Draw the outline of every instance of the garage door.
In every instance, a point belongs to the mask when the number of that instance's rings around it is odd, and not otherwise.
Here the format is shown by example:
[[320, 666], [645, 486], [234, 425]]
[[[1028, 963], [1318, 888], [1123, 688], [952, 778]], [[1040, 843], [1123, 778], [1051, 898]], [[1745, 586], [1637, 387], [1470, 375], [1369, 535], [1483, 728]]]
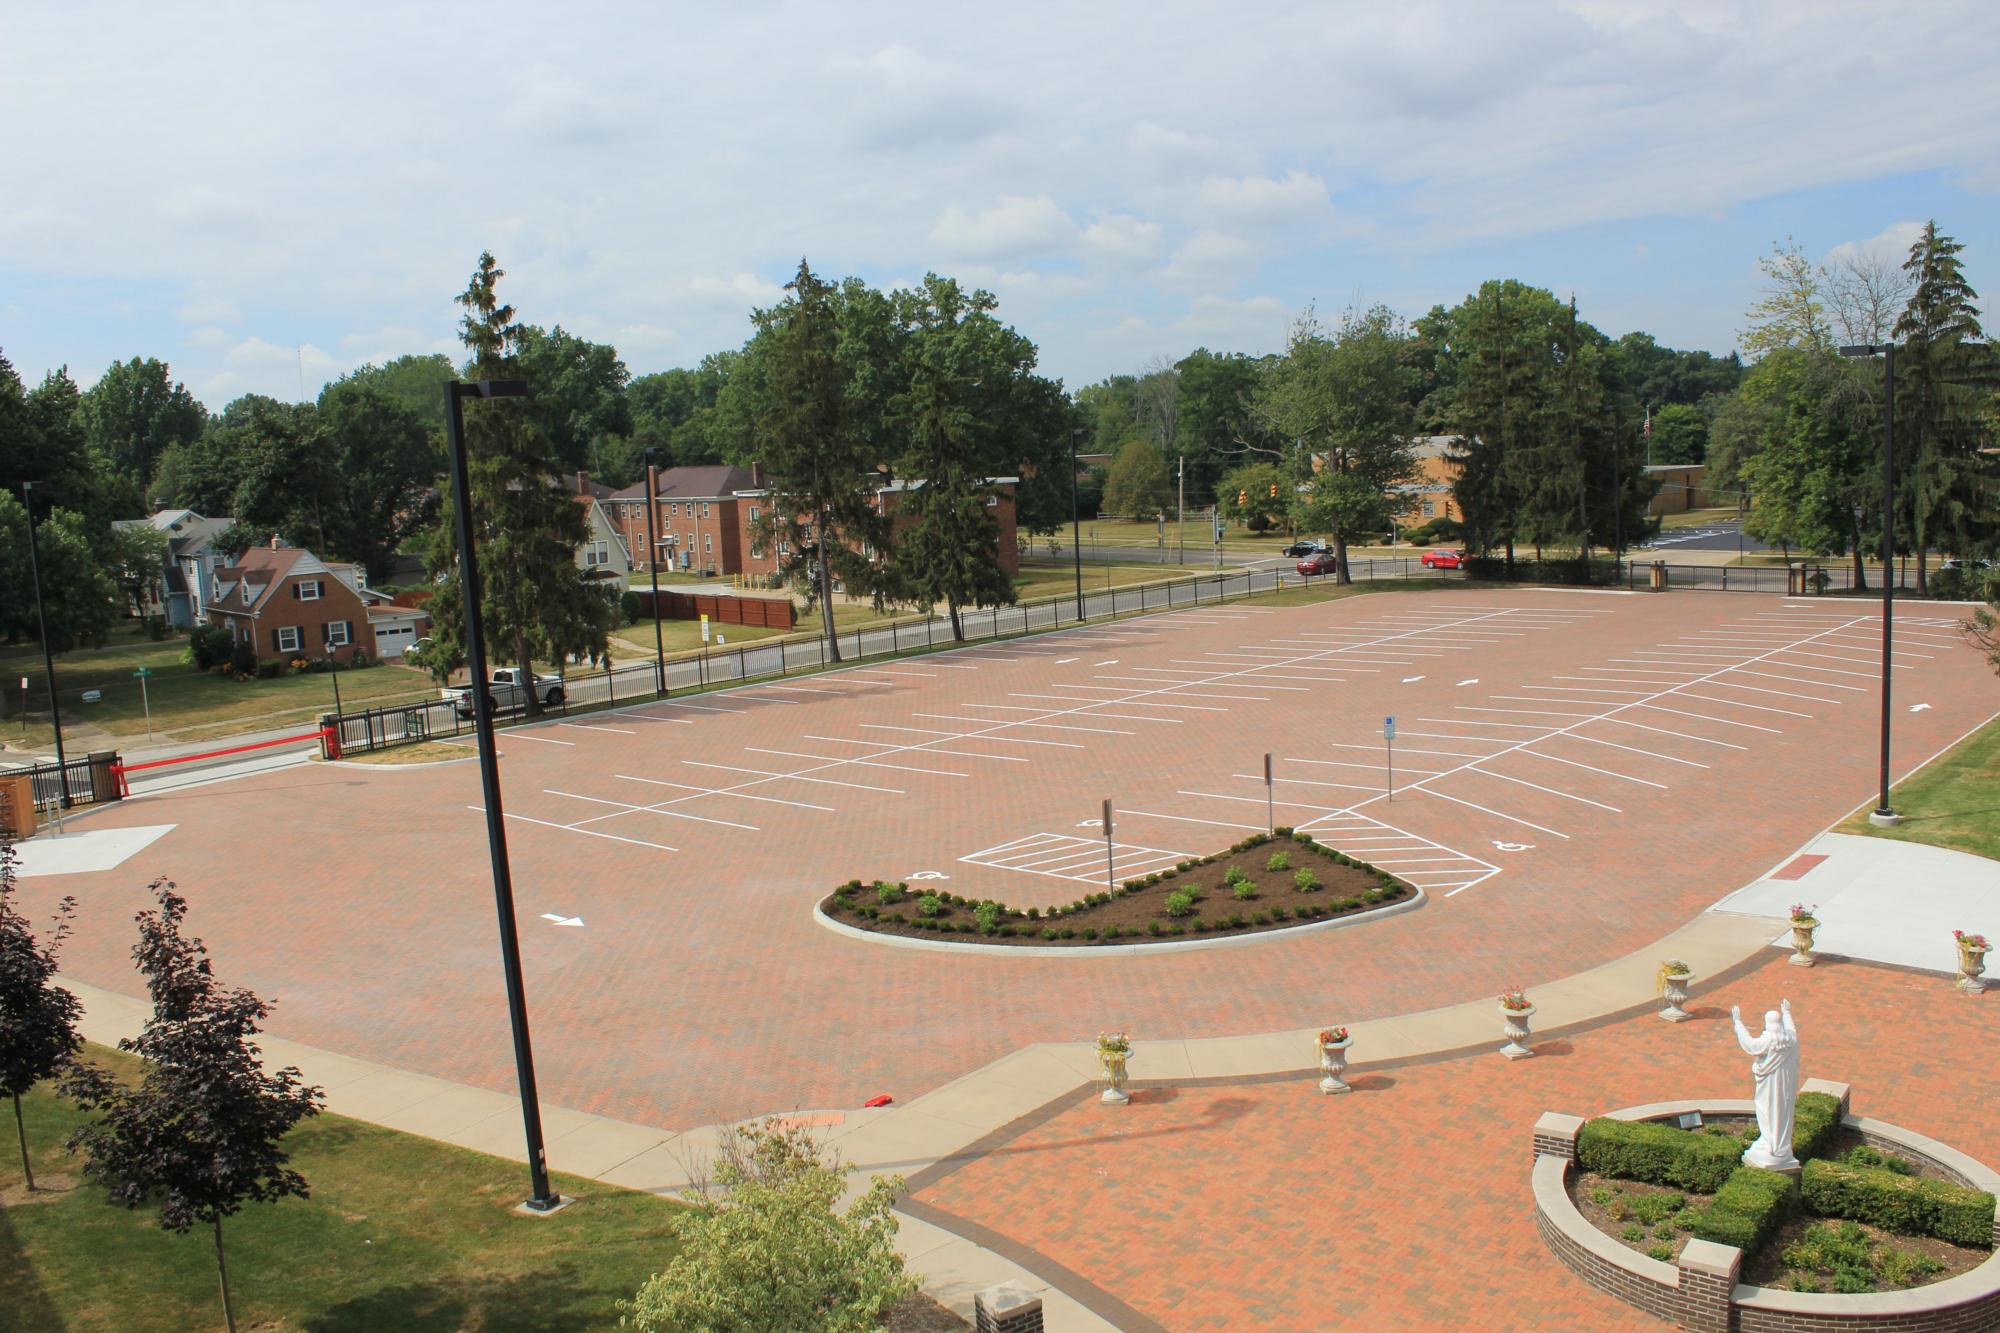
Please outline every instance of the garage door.
[[414, 626], [405, 625], [398, 627], [381, 627], [376, 630], [377, 654], [384, 659], [400, 657], [415, 641], [416, 633]]

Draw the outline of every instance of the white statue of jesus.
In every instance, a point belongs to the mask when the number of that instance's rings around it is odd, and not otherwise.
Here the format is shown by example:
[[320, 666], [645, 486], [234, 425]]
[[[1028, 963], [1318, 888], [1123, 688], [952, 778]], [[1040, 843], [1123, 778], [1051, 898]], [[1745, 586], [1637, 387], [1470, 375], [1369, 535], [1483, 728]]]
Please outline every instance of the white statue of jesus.
[[1731, 1015], [1740, 1049], [1754, 1057], [1752, 1071], [1755, 1082], [1755, 1117], [1761, 1135], [1741, 1157], [1746, 1165], [1776, 1170], [1794, 1170], [1800, 1166], [1792, 1151], [1795, 1105], [1800, 1079], [1798, 1035], [1787, 999], [1782, 1001], [1780, 1012], [1766, 1011], [1764, 1031], [1753, 1037], [1743, 1024], [1739, 1007], [1732, 1006]]

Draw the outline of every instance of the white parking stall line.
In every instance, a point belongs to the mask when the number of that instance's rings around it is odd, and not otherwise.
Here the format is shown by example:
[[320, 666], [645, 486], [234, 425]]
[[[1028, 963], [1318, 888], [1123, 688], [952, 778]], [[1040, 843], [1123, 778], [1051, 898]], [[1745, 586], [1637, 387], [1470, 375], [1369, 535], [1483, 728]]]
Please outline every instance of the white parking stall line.
[[[1186, 720], [1173, 718], [1165, 719], [1143, 715], [1136, 715], [1079, 709], [1072, 711], [1082, 716], [1115, 720], [1128, 720], [1167, 725], [1184, 725]], [[1088, 709], [1095, 710], [1108, 706], [1108, 705], [1086, 705]], [[1145, 706], [1144, 701], [1137, 701], [1138, 706]], [[1115, 701], [1122, 703], [1130, 703], [1133, 701]]]
[[1819, 702], [1838, 706], [1847, 701], [1815, 695], [1803, 694], [1796, 691], [1779, 691], [1766, 688], [1741, 685], [1730, 681], [1719, 679], [1705, 683], [1715, 688], [1724, 688], [1787, 698], [1796, 701], [1808, 701]]
[[1640, 702], [1630, 706], [1739, 728], [1756, 730], [1772, 734], [1784, 734], [1780, 729], [1757, 724], [1713, 717], [1708, 715], [1667, 707], [1650, 702]]
[[662, 808], [594, 797], [555, 789], [543, 789], [546, 794], [597, 804], [619, 807], [617, 815], [596, 816], [591, 819], [578, 821], [568, 827], [575, 829], [587, 824], [632, 813], [647, 813], [752, 831], [761, 831], [760, 827], [734, 821], [698, 816]]
[[[1418, 721], [1436, 724], [1491, 728], [1522, 729], [1548, 732], [1561, 730], [1553, 723], [1530, 724], [1506, 723], [1459, 719], [1445, 719], [1430, 717], [1419, 717]], [[1496, 711], [1519, 712], [1525, 710], [1482, 710], [1486, 711]], [[1593, 715], [1573, 715], [1587, 719]]]
[[744, 766], [682, 759], [682, 763], [691, 766], [757, 775], [767, 780], [790, 780], [890, 794], [907, 794], [904, 789], [900, 789], [833, 779], [813, 777], [806, 774], [757, 769]]
[[[1188, 790], [1181, 790], [1176, 794], [1210, 800], [1216, 800], [1263, 805], [1268, 803], [1265, 796], [1249, 797]], [[1314, 810], [1324, 814], [1338, 808], [1316, 803], [1277, 800], [1269, 803], [1281, 807]]]
[[1569, 739], [1627, 751], [1670, 762], [1709, 770], [1712, 766], [1695, 761], [1647, 750], [1642, 748], [1583, 735], [1576, 732], [1566, 732], [1556, 739]]
[[[1607, 708], [1617, 706], [1618, 700], [1580, 699], [1562, 697], [1546, 698], [1536, 695], [1522, 695], [1494, 694], [1486, 697], [1513, 702], [1558, 703]], [[1577, 716], [1593, 716], [1596, 714], [1558, 714]], [[1546, 710], [1510, 710], [1515, 711], [1538, 712]]]
[[1865, 687], [1848, 685], [1814, 678], [1803, 678], [1768, 672], [1756, 671], [1740, 668], [1733, 668], [1729, 674], [1747, 675], [1758, 678], [1786, 681], [1791, 683], [1811, 685], [1816, 688], [1834, 688], [1854, 692], [1867, 693]]
[[1612, 770], [1608, 770], [1573, 760], [1531, 749], [1522, 749], [1514, 753], [1559, 763], [1607, 776], [1664, 790], [1668, 789], [1666, 784]]
[[[1014, 756], [992, 755], [948, 750], [927, 745], [920, 753], [974, 758], [998, 762], [1029, 763], [1028, 759]], [[883, 750], [884, 742], [864, 739], [841, 738], [814, 734], [801, 734], [799, 738], [820, 740], [824, 742], [867, 747], [882, 753], [901, 753], [901, 749]], [[852, 762], [868, 762], [864, 759]]]
[[[1370, 863], [1377, 866], [1432, 864], [1439, 862], [1452, 862], [1462, 859], [1455, 855], [1440, 857], [1412, 857], [1394, 858], [1375, 856], [1369, 858]], [[1409, 872], [1429, 874], [1447, 873], [1449, 872]]]
[[[1273, 783], [1280, 784], [1303, 785], [1341, 789], [1369, 791], [1385, 791], [1386, 787], [1382, 783], [1368, 784], [1359, 784], [1297, 778], [1274, 778]], [[1257, 782], [1262, 782], [1261, 774], [1238, 773], [1230, 775], [1235, 778]]]
[[[1385, 767], [1382, 762], [1364, 763], [1349, 761], [1332, 761], [1317, 759], [1288, 757], [1284, 762], [1324, 766], [1333, 766], [1380, 770]], [[1421, 774], [1434, 771], [1442, 773], [1449, 770], [1429, 770], [1406, 766], [1398, 762], [1398, 771], [1416, 774]], [[1413, 752], [1408, 750], [1398, 751], [1398, 761], [1404, 754]], [[1430, 753], [1423, 751], [1416, 751], [1414, 753]]]
[[1767, 712], [1808, 719], [1816, 719], [1817, 715], [1800, 711], [1699, 694], [1677, 692], [1677, 697], [1712, 702], [1729, 706]]
[[683, 718], [664, 718], [636, 710], [620, 710], [616, 716], [630, 720], [640, 720], [663, 724], [693, 726], [697, 724], [692, 720]]
[[1613, 657], [1604, 660], [1642, 668], [1649, 675], [1675, 675], [1693, 677], [1701, 677], [1710, 673], [1706, 670], [1664, 666], [1640, 659]]
[[836, 808], [819, 804], [768, 797], [745, 792], [705, 787], [631, 775], [619, 774], [615, 776], [622, 780], [683, 790], [696, 794], [720, 796], [827, 812], [837, 812]]
[[520, 728], [510, 728], [504, 734], [508, 741], [521, 740], [565, 746], [576, 748], [577, 742], [567, 741], [533, 735]]
[[[1405, 729], [1399, 729], [1398, 736], [1414, 736], [1427, 739], [1443, 739], [1456, 742], [1489, 744], [1505, 746], [1511, 743], [1503, 738], [1495, 738], [1424, 732]], [[1485, 725], [1476, 723], [1461, 724], [1455, 720], [1439, 720], [1448, 725]]]
[[[1792, 670], [1806, 670], [1868, 679], [1872, 679], [1878, 673], [1820, 666], [1813, 664], [1786, 660], [1774, 663]], [[1788, 656], [1813, 656], [1808, 654], [1788, 654]]]
[[[969, 778], [969, 774], [951, 770], [934, 770], [918, 766], [898, 765], [863, 757], [847, 758], [768, 748], [745, 746], [746, 752], [812, 759], [830, 766], [849, 764], [890, 769], [936, 776], [950, 776], [958, 778]], [[889, 753], [902, 752], [898, 750], [879, 751]]]
[[1578, 677], [1558, 676], [1554, 679], [1594, 679], [1602, 677], [1608, 677], [1634, 683], [1658, 685], [1674, 683], [1670, 680], [1654, 680], [1649, 677], [1665, 674], [1656, 671], [1595, 667], [1582, 667], [1578, 669], [1592, 675]]
[[1467, 800], [1444, 793], [1427, 786], [1408, 788], [1412, 792], [1419, 793], [1478, 810], [1508, 822], [1522, 825], [1567, 840], [1569, 835], [1549, 827]]
[[[1858, 646], [1870, 646], [1879, 651], [1880, 646], [1879, 639], [1873, 641], [1845, 636], [1831, 635], [1828, 638], [1837, 640], [1837, 646], [1852, 643]], [[1891, 647], [1892, 656], [1906, 656], [1929, 660], [1934, 660], [1938, 655]]]
[[758, 687], [765, 690], [775, 690], [789, 692], [803, 692], [844, 697], [844, 691], [821, 688], [772, 684]]
[[[1456, 757], [1482, 757], [1475, 752], [1462, 752], [1404, 747], [1398, 750], [1398, 754], [1417, 754]], [[1329, 748], [1348, 748], [1378, 752], [1384, 747], [1374, 744], [1366, 745], [1354, 743], [1328, 742]], [[1286, 762], [1330, 762], [1288, 757]], [[1470, 741], [1477, 741], [1482, 738], [1461, 738]], [[1405, 732], [1404, 735], [1417, 734]]]
[[[978, 851], [958, 858], [960, 862], [1085, 883], [1104, 883], [1107, 875], [1106, 844], [1101, 841], [1045, 834]], [[1113, 841], [1111, 845], [1109, 875], [1114, 879], [1133, 878], [1188, 859], [1191, 854]]]
[[1121, 820], [1136, 818], [1147, 818], [1259, 831], [1266, 829], [1264, 824], [1249, 824], [1138, 810], [1121, 809], [1117, 813]]
[[[1003, 743], [1077, 749], [1086, 749], [1085, 745], [1077, 743], [1047, 740], [979, 735], [960, 732], [954, 734], [966, 739], [992, 743]], [[950, 720], [990, 726], [991, 719], [917, 712], [911, 716], [936, 720]], [[864, 729], [876, 724], [861, 724]]]
[[561, 722], [557, 725], [569, 728], [608, 732], [615, 734], [635, 735], [639, 733], [633, 730], [592, 724], [582, 724], [570, 722]]
[[[641, 839], [623, 836], [534, 818], [512, 812], [505, 812], [505, 818], [532, 825], [559, 830], [677, 853], [678, 848]], [[466, 809], [484, 813], [484, 806], [470, 805]]]
[[1625, 726], [1705, 744], [1747, 752], [1748, 746], [1697, 736], [1687, 733], [1635, 722], [1622, 718], [1607, 717], [1601, 720], [1608, 724]]
[[688, 710], [722, 714], [739, 714], [747, 710], [742, 709], [691, 704], [674, 701], [662, 700], [649, 705], [653, 707], [668, 707]]
[[[1547, 693], [1580, 693], [1630, 695], [1648, 695], [1651, 691], [1580, 685], [1552, 686], [1526, 685], [1523, 689]], [[1575, 679], [1559, 676], [1554, 679]]]
[[1474, 773], [1528, 787], [1542, 792], [1616, 813], [1622, 813], [1621, 808], [1588, 798], [1474, 765], [1470, 765], [1461, 771]]
[[[1346, 659], [1343, 655], [1340, 666], [1324, 668], [1344, 672], [1357, 672], [1374, 673], [1379, 671], [1378, 667], [1364, 666], [1346, 666]], [[1205, 666], [1209, 668], [1207, 673], [1212, 679], [1217, 664], [1209, 663], [1205, 664], [1196, 659], [1169, 659], [1174, 663], [1184, 665]], [[1295, 668], [1301, 664], [1287, 664]], [[1329, 652], [1339, 650], [1330, 648]]]

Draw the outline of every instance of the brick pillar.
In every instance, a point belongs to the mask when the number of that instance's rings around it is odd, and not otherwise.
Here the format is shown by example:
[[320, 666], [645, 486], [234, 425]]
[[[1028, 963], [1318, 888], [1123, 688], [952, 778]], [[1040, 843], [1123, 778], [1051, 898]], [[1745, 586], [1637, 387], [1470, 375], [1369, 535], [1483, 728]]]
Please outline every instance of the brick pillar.
[[974, 1294], [976, 1333], [1044, 1333], [1042, 1299], [1018, 1282], [1010, 1281]]
[[1575, 1160], [1577, 1139], [1584, 1122], [1583, 1118], [1555, 1112], [1544, 1112], [1533, 1128], [1533, 1156], [1550, 1155], [1571, 1161]]
[[1737, 1282], [1742, 1256], [1741, 1249], [1696, 1238], [1686, 1242], [1677, 1261], [1678, 1286], [1682, 1301], [1678, 1321], [1694, 1333], [1728, 1333], [1732, 1327], [1731, 1316], [1733, 1290]]

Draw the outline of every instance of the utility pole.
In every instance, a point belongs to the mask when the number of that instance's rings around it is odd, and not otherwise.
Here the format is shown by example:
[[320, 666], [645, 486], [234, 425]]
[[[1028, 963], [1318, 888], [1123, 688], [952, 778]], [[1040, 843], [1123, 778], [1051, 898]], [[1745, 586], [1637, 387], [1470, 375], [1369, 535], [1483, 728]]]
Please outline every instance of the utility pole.
[[27, 515], [32, 582], [35, 590], [39, 634], [44, 657], [57, 761], [61, 808], [68, 809], [72, 804], [63, 743], [55, 673], [38, 566], [38, 552], [31, 492], [36, 483], [25, 480], [22, 484], [23, 500]]
[[658, 449], [650, 447], [644, 450], [645, 478], [645, 496], [649, 550], [647, 562], [651, 578], [652, 614], [655, 621], [656, 641], [656, 694], [662, 698], [668, 694], [664, 660], [662, 617], [657, 576], [658, 542], [655, 530], [657, 503], [655, 488], [655, 459]]
[[1178, 457], [1177, 498], [1177, 539], [1176, 564], [1185, 564], [1185, 454]]

